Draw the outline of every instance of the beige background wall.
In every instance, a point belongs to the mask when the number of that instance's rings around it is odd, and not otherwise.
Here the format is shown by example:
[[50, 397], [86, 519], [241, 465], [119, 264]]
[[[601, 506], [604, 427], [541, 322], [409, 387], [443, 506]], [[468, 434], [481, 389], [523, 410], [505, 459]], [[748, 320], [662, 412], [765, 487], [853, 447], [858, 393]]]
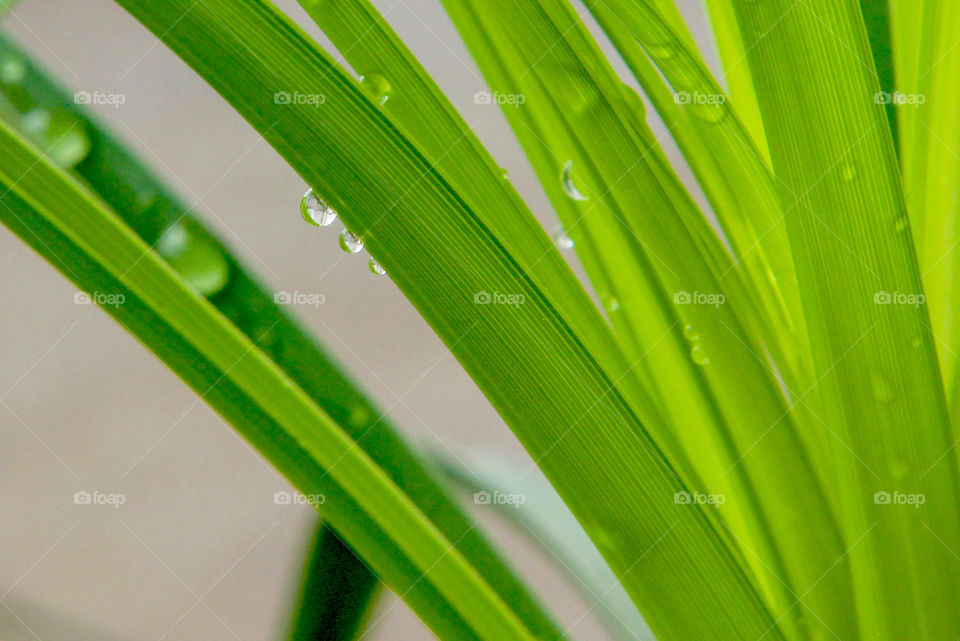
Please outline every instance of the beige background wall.
[[[266, 641], [284, 636], [314, 515], [308, 507], [275, 505], [272, 494], [289, 486], [157, 360], [96, 307], [74, 305], [72, 286], [9, 232], [0, 229], [0, 472], [0, 628], [3, 639], [63, 640], [51, 612], [86, 623], [116, 639]], [[406, 433], [423, 446], [458, 452], [489, 452], [523, 466], [529, 460], [505, 425], [390, 281], [368, 273], [365, 258], [341, 255], [335, 229], [307, 229], [296, 209], [305, 184], [213, 91], [121, 9], [107, 0], [26, 0], [6, 18], [5, 27], [71, 89], [124, 94], [125, 105], [97, 109], [102, 118], [232, 244], [238, 254], [274, 289], [324, 293], [327, 302], [320, 308], [300, 307], [296, 312]], [[473, 105], [473, 94], [485, 86], [436, 0], [377, 0], [378, 5], [494, 153], [532, 207], [551, 226], [549, 208], [496, 106]], [[486, 512], [479, 512], [575, 638], [602, 639], [594, 612], [562, 580], [546, 556]], [[401, 602], [389, 595], [380, 602], [369, 639], [418, 640], [432, 637]], [[81, 490], [124, 493], [127, 502], [120, 508], [74, 505], [73, 494]], [[288, 0], [280, 5], [305, 24], [300, 8]], [[85, 638], [72, 623], [69, 639]]]

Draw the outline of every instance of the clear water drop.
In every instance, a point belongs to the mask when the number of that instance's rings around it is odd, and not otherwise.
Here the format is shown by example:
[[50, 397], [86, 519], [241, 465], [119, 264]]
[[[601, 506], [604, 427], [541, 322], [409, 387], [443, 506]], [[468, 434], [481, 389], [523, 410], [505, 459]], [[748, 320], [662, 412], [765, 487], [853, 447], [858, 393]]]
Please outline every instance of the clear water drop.
[[558, 226], [552, 235], [552, 239], [556, 245], [561, 251], [573, 249], [575, 245], [574, 241], [569, 236], [562, 226]]
[[372, 273], [379, 275], [386, 275], [386, 270], [374, 259], [370, 257], [369, 264], [369, 268]]
[[894, 227], [896, 232], [901, 233], [906, 232], [909, 226], [908, 219], [906, 215], [901, 215], [896, 219]]
[[21, 131], [59, 166], [68, 169], [73, 168], [87, 156], [91, 147], [85, 124], [81, 118], [64, 108], [45, 109], [35, 108], [23, 115], [20, 122]]
[[389, 99], [392, 88], [389, 82], [383, 75], [374, 73], [361, 76], [360, 83], [377, 104], [383, 105]]
[[340, 246], [346, 253], [355, 254], [363, 250], [364, 244], [362, 240], [356, 235], [346, 229], [341, 232], [339, 239]]
[[509, 180], [509, 173], [507, 169], [505, 168], [500, 168], [502, 178], [506, 180]]
[[185, 280], [200, 294], [207, 297], [214, 295], [225, 287], [230, 278], [230, 267], [219, 245], [206, 232], [190, 219], [182, 219], [172, 225], [163, 233], [156, 246], [157, 253]]
[[841, 167], [841, 176], [845, 182], [849, 182], [853, 180], [856, 176], [856, 169], [855, 165], [851, 162], [844, 162]]
[[564, 166], [561, 177], [561, 183], [565, 192], [571, 199], [579, 201], [585, 201], [589, 199], [580, 192], [574, 183], [572, 177], [572, 171], [573, 161], [569, 159]]
[[188, 241], [188, 236], [185, 227], [179, 221], [166, 229], [162, 234], [156, 244], [156, 251], [165, 258], [175, 256], [181, 254], [186, 248]]
[[601, 301], [605, 309], [610, 312], [615, 312], [619, 310], [620, 306], [619, 302], [617, 298], [608, 293], [601, 294]]
[[0, 83], [7, 85], [18, 85], [25, 79], [27, 72], [27, 67], [23, 58], [13, 53], [9, 52], [0, 57]]
[[920, 347], [922, 343], [921, 338], [919, 337], [914, 337], [911, 341], [911, 346], [916, 349]]
[[684, 327], [683, 334], [686, 339], [691, 341], [695, 341], [699, 339], [699, 335], [695, 328], [690, 324], [688, 324]]
[[691, 349], [690, 354], [692, 359], [695, 364], [703, 366], [709, 363], [708, 357], [706, 353], [700, 345], [694, 345]]
[[325, 227], [333, 223], [337, 218], [336, 212], [325, 202], [316, 195], [312, 188], [309, 188], [301, 200], [300, 207], [301, 214], [305, 221], [313, 225]]

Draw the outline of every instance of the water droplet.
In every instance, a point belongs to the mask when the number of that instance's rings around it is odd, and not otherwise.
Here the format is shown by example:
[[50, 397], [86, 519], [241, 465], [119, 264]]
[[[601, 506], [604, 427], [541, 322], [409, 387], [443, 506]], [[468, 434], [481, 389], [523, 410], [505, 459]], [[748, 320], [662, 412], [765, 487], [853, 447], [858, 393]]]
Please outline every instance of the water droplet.
[[201, 295], [208, 297], [222, 290], [229, 280], [230, 267], [219, 245], [196, 223], [189, 219], [181, 219], [166, 230], [157, 243], [156, 251], [169, 265]]
[[908, 230], [909, 225], [908, 218], [906, 215], [901, 215], [896, 219], [895, 224], [895, 232], [902, 233]]
[[854, 164], [850, 162], [844, 162], [841, 167], [841, 175], [844, 181], [851, 182], [856, 176], [856, 168]]
[[556, 245], [561, 251], [573, 249], [575, 245], [574, 241], [570, 237], [563, 228], [562, 226], [558, 226], [552, 235], [552, 238]]
[[691, 350], [690, 354], [692, 359], [695, 364], [700, 365], [705, 365], [709, 363], [709, 360], [706, 353], [700, 345], [694, 345]]
[[561, 177], [561, 183], [565, 192], [571, 199], [579, 201], [585, 201], [589, 199], [580, 192], [574, 183], [571, 177], [573, 161], [569, 159], [564, 166]]
[[333, 223], [337, 218], [336, 212], [326, 203], [315, 194], [311, 187], [304, 195], [301, 201], [300, 206], [301, 215], [307, 222], [316, 226], [326, 227]]
[[503, 179], [508, 180], [509, 178], [509, 173], [507, 169], [505, 168], [500, 168], [501, 174]]
[[186, 248], [188, 240], [187, 232], [183, 224], [177, 222], [166, 229], [162, 234], [156, 244], [156, 249], [159, 254], [165, 258], [181, 254]]
[[359, 253], [363, 249], [364, 245], [363, 241], [359, 237], [345, 228], [341, 233], [339, 239], [340, 247], [346, 252], [353, 254]]
[[390, 98], [391, 87], [388, 80], [382, 75], [373, 73], [362, 76], [360, 81], [362, 85], [368, 93], [378, 104], [383, 105]]
[[614, 312], [620, 310], [620, 305], [618, 299], [607, 293], [601, 294], [601, 301], [605, 309], [610, 312]]
[[894, 398], [894, 392], [885, 378], [878, 374], [874, 373], [871, 377], [871, 383], [875, 400], [881, 403], [888, 403]]
[[23, 133], [43, 151], [56, 164], [67, 169], [72, 168], [84, 159], [90, 150], [90, 143], [83, 120], [78, 116], [63, 108], [48, 109], [34, 108], [22, 116], [20, 123]]
[[911, 341], [911, 346], [916, 349], [920, 347], [922, 343], [922, 342], [920, 337], [914, 337]]
[[370, 257], [369, 264], [369, 268], [372, 273], [380, 275], [386, 275], [386, 270], [374, 259]]
[[687, 340], [694, 341], [699, 340], [699, 335], [696, 330], [692, 325], [688, 324], [684, 328], [683, 332], [684, 336]]
[[27, 75], [27, 67], [23, 58], [13, 53], [9, 52], [0, 57], [0, 83], [7, 85], [16, 85], [21, 83]]

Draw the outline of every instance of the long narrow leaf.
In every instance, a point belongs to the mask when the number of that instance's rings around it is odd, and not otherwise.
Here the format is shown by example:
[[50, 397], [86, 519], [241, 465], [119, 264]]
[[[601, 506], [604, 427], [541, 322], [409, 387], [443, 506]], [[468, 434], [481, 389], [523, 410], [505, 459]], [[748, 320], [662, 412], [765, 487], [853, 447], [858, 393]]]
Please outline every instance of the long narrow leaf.
[[[251, 405], [257, 406], [282, 429], [281, 434], [244, 433], [303, 490], [312, 494], [317, 485], [316, 467], [322, 469], [399, 549], [458, 614], [482, 639], [533, 639], [531, 633], [453, 545], [348, 435], [248, 339], [182, 281], [111, 213], [88, 192], [29, 148], [6, 127], [0, 127], [0, 181], [6, 189], [5, 197], [15, 196], [14, 205], [31, 208], [73, 242], [78, 252], [84, 253], [156, 313], [157, 317], [200, 354], [199, 360], [215, 368], [222, 380], [230, 380]], [[341, 515], [323, 508], [324, 500], [319, 509], [335, 527], [340, 527]], [[301, 463], [291, 470], [290, 461], [307, 457], [313, 465]]]
[[[508, 596], [511, 606], [544, 635], [553, 627], [530, 596], [450, 498], [441, 490], [381, 413], [355, 388], [338, 367], [276, 303], [276, 295], [266, 292], [195, 217], [125, 149], [102, 130], [65, 91], [57, 87], [9, 40], [0, 36], [0, 58], [17, 61], [24, 74], [18, 81], [5, 87], [0, 99], [18, 114], [42, 110], [68, 115], [75, 134], [83, 135], [88, 153], [73, 169], [110, 204], [141, 238], [152, 245], [167, 246], [169, 237], [186, 235], [186, 254], [198, 249], [208, 258], [206, 272], [216, 272], [220, 290], [212, 292], [211, 303], [265, 352], [362, 447], [459, 547], [498, 592]], [[389, 576], [404, 576], [402, 589], [422, 617], [435, 627], [442, 622], [457, 630], [461, 622], [425, 582], [418, 583], [419, 574], [401, 567], [386, 569], [395, 557], [402, 567], [402, 555], [375, 554], [374, 566]], [[354, 509], [374, 544], [382, 534]], [[145, 330], [136, 318], [122, 318], [127, 327], [138, 332]], [[89, 291], [111, 291], [107, 289], [83, 285]], [[344, 514], [352, 513], [348, 503]]]
[[[615, 357], [614, 347], [603, 347], [607, 329], [583, 297], [580, 301], [554, 299], [542, 283], [574, 277], [566, 270], [524, 272], [531, 250], [512, 255], [506, 249], [525, 242], [499, 239], [499, 220], [516, 212], [470, 209], [446, 180], [445, 174], [432, 167], [380, 108], [381, 97], [372, 100], [273, 9], [253, 0], [219, 0], [198, 5], [123, 0], [123, 4], [185, 59], [236, 107], [297, 170], [325, 196], [444, 340], [510, 424], [592, 536], [609, 531], [603, 553], [636, 601], [648, 602], [652, 627], [683, 619], [678, 639], [718, 634], [731, 639], [779, 635], [753, 588], [700, 507], [678, 510], [672, 496], [683, 486], [654, 446], [619, 386], [631, 386], [627, 364]], [[298, 105], [272, 106], [272, 94], [279, 89], [324, 93], [324, 110]], [[480, 291], [507, 293], [524, 304], [475, 306], [473, 297]], [[692, 597], [714, 616], [707, 620], [680, 616]], [[705, 589], [705, 576], [724, 584], [723, 589]], [[543, 247], [541, 237], [530, 235], [527, 247]], [[603, 487], [603, 493], [582, 490]]]
[[[875, 99], [880, 90], [857, 0], [772, 1], [735, 4], [740, 30], [749, 54], [782, 203], [799, 205], [787, 216], [818, 380], [819, 417], [836, 438], [836, 452], [830, 462], [837, 468], [837, 494], [854, 582], [861, 638], [901, 638], [950, 639], [960, 628], [960, 614], [947, 595], [958, 591], [953, 550], [960, 549], [960, 525], [955, 508], [958, 485], [955, 458], [947, 455], [952, 441], [934, 344], [908, 227], [896, 156], [883, 107]], [[882, 492], [924, 495], [926, 503], [914, 510], [885, 504]]]

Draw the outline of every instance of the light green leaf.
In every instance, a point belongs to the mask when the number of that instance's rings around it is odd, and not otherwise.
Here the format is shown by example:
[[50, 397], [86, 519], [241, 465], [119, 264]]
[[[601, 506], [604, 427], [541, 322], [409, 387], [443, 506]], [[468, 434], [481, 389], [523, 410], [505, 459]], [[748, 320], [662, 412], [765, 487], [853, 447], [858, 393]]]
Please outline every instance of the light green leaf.
[[[955, 458], [946, 455], [953, 443], [926, 307], [908, 226], [897, 161], [884, 110], [875, 98], [879, 89], [857, 0], [806, 0], [799, 6], [787, 0], [735, 4], [740, 30], [749, 55], [782, 204], [798, 203], [786, 220], [794, 251], [817, 378], [815, 412], [835, 437], [835, 454], [828, 460], [836, 468], [836, 500], [854, 579], [860, 638], [951, 638], [960, 627], [960, 614], [943, 596], [958, 592], [955, 551], [960, 548], [960, 525], [955, 508], [958, 484]], [[923, 495], [926, 503], [912, 510], [886, 504], [880, 492]], [[929, 289], [931, 300], [941, 292]]]
[[[74, 116], [74, 131], [82, 132], [90, 152], [74, 169], [148, 244], [155, 244], [168, 263], [185, 249], [207, 258], [187, 261], [210, 269], [186, 270], [174, 260], [174, 265], [193, 287], [214, 295], [209, 301], [307, 392], [390, 476], [458, 546], [498, 592], [507, 596], [513, 607], [542, 631], [552, 626], [531, 597], [399, 437], [388, 420], [353, 386], [340, 369], [276, 303], [278, 293], [267, 292], [211, 233], [188, 213], [188, 208], [152, 177], [139, 161], [88, 118], [69, 93], [58, 88], [7, 39], [0, 36], [0, 59], [16, 59], [23, 72], [16, 84], [6, 86], [0, 97], [0, 106], [7, 106], [12, 122], [19, 122], [18, 113], [46, 109], [62, 109]], [[341, 510], [340, 529], [355, 542], [368, 561], [397, 589], [408, 594], [406, 598], [429, 625], [463, 633], [461, 620], [389, 541], [328, 476], [317, 473], [312, 481], [321, 484], [320, 492], [333, 497], [327, 509]], [[153, 316], [134, 299], [119, 308], [110, 308], [127, 329], [135, 332], [182, 375], [211, 402], [218, 397], [217, 375], [198, 366], [164, 344], [149, 319]], [[51, 238], [40, 238], [33, 226], [20, 232], [37, 250], [72, 277], [87, 276], [60, 252], [50, 254]], [[219, 411], [248, 424], [248, 430], [263, 431], [260, 411], [236, 405], [238, 396], [226, 394]], [[114, 292], [114, 284], [78, 283], [88, 291]], [[192, 353], [177, 335], [165, 337], [183, 351]], [[71, 253], [78, 262], [86, 259]]]
[[[338, 212], [441, 337], [509, 423], [594, 539], [606, 532], [605, 556], [635, 600], [648, 603], [651, 625], [681, 622], [676, 639], [718, 634], [730, 639], [779, 636], [764, 606], [702, 506], [677, 507], [672, 498], [683, 487], [634, 413], [629, 367], [584, 295], [562, 281], [574, 278], [541, 232], [503, 238], [503, 229], [519, 229], [505, 220], [524, 211], [470, 207], [449, 182], [451, 176], [430, 165], [430, 157], [389, 118], [390, 102], [402, 88], [393, 83], [390, 101], [367, 95], [272, 8], [252, 0], [215, 0], [198, 5], [123, 0], [122, 4], [172, 47], [236, 107]], [[273, 105], [272, 95], [278, 90], [322, 93], [326, 99], [322, 110], [306, 105]], [[481, 292], [511, 295], [518, 306], [473, 303]], [[716, 617], [685, 617], [691, 597]], [[724, 583], [723, 589], [704, 589], [706, 576]], [[604, 487], [603, 495], [583, 491], [583, 487]]]
[[[422, 575], [482, 639], [534, 639], [525, 626], [445, 536], [436, 527], [347, 434], [248, 339], [184, 282], [92, 195], [29, 148], [7, 128], [0, 125], [0, 182], [6, 189], [3, 201], [9, 211], [32, 209], [76, 248], [147, 306], [170, 331], [177, 334], [196, 352], [197, 362], [205, 362], [219, 373], [215, 388], [229, 380], [250, 405], [260, 408], [281, 430], [278, 434], [243, 433], [306, 494], [316, 494], [318, 468], [331, 477], [382, 532], [398, 547]], [[341, 528], [341, 515], [322, 506], [318, 508], [334, 527]]]

